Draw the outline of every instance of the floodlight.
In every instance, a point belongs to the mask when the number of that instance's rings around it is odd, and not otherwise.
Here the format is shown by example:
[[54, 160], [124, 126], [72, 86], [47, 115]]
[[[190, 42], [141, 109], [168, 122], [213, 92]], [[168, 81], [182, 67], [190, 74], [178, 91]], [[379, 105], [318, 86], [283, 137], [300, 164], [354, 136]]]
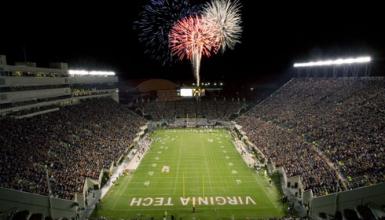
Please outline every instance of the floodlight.
[[340, 58], [334, 60], [328, 59], [330, 60], [323, 60], [313, 61], [302, 63], [294, 63], [293, 67], [297, 68], [304, 67], [326, 66], [336, 66], [345, 65], [358, 64], [367, 63], [371, 62], [371, 57], [369, 56], [364, 56], [360, 57]]
[[69, 70], [68, 73], [73, 76], [83, 76], [87, 75], [92, 76], [115, 76], [115, 72], [111, 71], [96, 71], [80, 70]]

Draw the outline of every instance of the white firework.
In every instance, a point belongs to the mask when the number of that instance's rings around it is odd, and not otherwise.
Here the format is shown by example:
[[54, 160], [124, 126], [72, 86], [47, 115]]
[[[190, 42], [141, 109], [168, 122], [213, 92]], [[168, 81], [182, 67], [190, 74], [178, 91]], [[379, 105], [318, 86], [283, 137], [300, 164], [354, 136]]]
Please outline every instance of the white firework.
[[218, 36], [221, 43], [221, 47], [222, 53], [228, 48], [233, 49], [236, 44], [242, 42], [240, 41], [242, 30], [241, 24], [242, 22], [240, 11], [241, 6], [238, 0], [233, 1], [229, 0], [213, 0], [213, 1], [206, 3], [203, 10], [203, 14], [206, 21], [209, 25], [213, 25], [217, 26]]

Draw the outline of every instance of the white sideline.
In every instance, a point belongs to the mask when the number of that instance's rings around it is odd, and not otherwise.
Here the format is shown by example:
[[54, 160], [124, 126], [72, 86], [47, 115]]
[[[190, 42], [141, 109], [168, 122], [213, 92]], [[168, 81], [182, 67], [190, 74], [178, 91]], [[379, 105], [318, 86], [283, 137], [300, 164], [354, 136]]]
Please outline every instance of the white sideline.
[[248, 166], [248, 167], [252, 168], [257, 162], [253, 155], [247, 150], [242, 142], [238, 140], [237, 140], [233, 142], [236, 149], [239, 153], [245, 162]]
[[104, 186], [102, 187], [101, 192], [101, 199], [105, 198], [104, 197], [110, 189], [114, 184], [115, 181], [123, 174], [124, 170], [135, 170], [139, 165], [145, 154], [148, 150], [151, 143], [148, 140], [146, 135], [138, 144], [138, 147], [135, 148], [131, 150], [129, 154], [124, 160], [116, 169], [113, 174]]

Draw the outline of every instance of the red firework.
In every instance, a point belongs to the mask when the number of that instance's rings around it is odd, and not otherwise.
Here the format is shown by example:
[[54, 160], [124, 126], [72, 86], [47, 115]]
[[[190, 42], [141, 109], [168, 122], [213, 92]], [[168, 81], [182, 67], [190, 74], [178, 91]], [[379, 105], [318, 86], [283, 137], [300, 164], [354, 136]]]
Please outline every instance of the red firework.
[[217, 53], [220, 48], [220, 40], [216, 34], [218, 26], [211, 25], [207, 22], [201, 17], [197, 16], [191, 16], [182, 19], [175, 24], [171, 30], [169, 35], [170, 47], [172, 54], [182, 60], [187, 59], [192, 60], [194, 56], [200, 56], [209, 57], [213, 54]]

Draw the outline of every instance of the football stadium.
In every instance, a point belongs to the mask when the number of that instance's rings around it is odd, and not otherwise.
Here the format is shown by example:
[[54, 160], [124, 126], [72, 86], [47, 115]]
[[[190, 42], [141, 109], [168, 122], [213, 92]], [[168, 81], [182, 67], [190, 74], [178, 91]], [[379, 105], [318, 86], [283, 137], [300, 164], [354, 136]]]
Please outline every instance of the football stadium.
[[[349, 18], [357, 15], [355, 10], [339, 10], [337, 5], [327, 13], [305, 14], [314, 25], [298, 23], [304, 19], [301, 9], [279, 12], [288, 17], [277, 22], [267, 19], [268, 9], [263, 9], [247, 0], [148, 0], [130, 2], [129, 6], [109, 8], [108, 4], [91, 11], [87, 4], [84, 11], [81, 6], [41, 11], [26, 7], [25, 13], [19, 13], [23, 22], [11, 19], [2, 28], [7, 31], [0, 40], [0, 220], [301, 220], [385, 220], [385, 77], [384, 73], [385, 35], [374, 23], [359, 25]], [[293, 24], [299, 26], [289, 31]]]

